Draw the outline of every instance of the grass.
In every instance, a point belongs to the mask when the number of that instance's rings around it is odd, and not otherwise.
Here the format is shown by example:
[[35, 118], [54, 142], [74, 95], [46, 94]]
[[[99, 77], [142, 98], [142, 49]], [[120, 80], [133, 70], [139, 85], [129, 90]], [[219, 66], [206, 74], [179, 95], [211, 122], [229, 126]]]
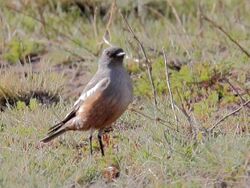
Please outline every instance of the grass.
[[[221, 1], [204, 1], [199, 4], [195, 1], [143, 1], [143, 7], [132, 1], [125, 2], [117, 1], [117, 8], [113, 9], [113, 18], [108, 18], [112, 0], [102, 4], [99, 0], [75, 4], [71, 0], [61, 1], [48, 0], [38, 1], [0, 1], [0, 34], [0, 144], [0, 187], [163, 187], [243, 187], [249, 185], [250, 177], [250, 166], [249, 107], [245, 106], [238, 113], [231, 116], [217, 126], [212, 134], [205, 132], [216, 122], [226, 114], [237, 108], [249, 99], [249, 58], [221, 32], [202, 19], [201, 13], [205, 14], [221, 26], [239, 43], [246, 49], [250, 48], [249, 21], [249, 2], [229, 0]], [[96, 61], [101, 52], [107, 45], [102, 42], [106, 29], [109, 33], [109, 39], [111, 43], [122, 47], [128, 54], [125, 65], [133, 80], [135, 97], [133, 107], [146, 115], [144, 116], [129, 110], [115, 123], [114, 130], [104, 136], [106, 156], [101, 158], [97, 139], [95, 134], [93, 157], [89, 155], [88, 132], [69, 132], [46, 146], [39, 145], [39, 140], [46, 134], [46, 130], [66, 114], [97, 67]], [[119, 10], [127, 17], [129, 23], [141, 41], [152, 64], [153, 79], [156, 86], [158, 105], [157, 113], [158, 119], [156, 123], [145, 116], [154, 117], [154, 108], [152, 104], [152, 92], [150, 87], [143, 56], [136, 42], [128, 31], [120, 15]], [[168, 56], [168, 63], [180, 62], [178, 70], [171, 65], [170, 75], [171, 89], [176, 103], [181, 110], [176, 110], [179, 132], [175, 130], [177, 125], [171, 107], [165, 75], [164, 61], [161, 51], [163, 46]], [[192, 121], [189, 121], [182, 111], [186, 112]]]
[[[112, 165], [116, 166], [120, 172], [120, 177], [111, 184], [115, 186], [143, 186], [150, 185], [154, 187], [162, 186], [167, 184], [176, 187], [180, 186], [191, 187], [199, 187], [203, 185], [211, 186], [225, 182], [229, 186], [241, 186], [246, 185], [248, 177], [248, 168], [250, 140], [249, 136], [230, 133], [226, 135], [220, 135], [216, 137], [208, 137], [201, 141], [189, 140], [184, 139], [182, 135], [174, 135], [163, 134], [168, 132], [164, 125], [155, 125], [147, 119], [141, 118], [127, 112], [117, 123], [118, 127], [114, 132], [109, 134], [111, 143], [106, 149], [106, 157], [101, 157], [96, 139], [94, 144], [95, 154], [91, 158], [89, 154], [88, 137], [87, 133], [70, 133], [60, 138], [51, 145], [43, 148], [38, 148], [38, 140], [45, 134], [46, 130], [55, 119], [55, 112], [63, 112], [71, 106], [59, 104], [50, 108], [39, 106], [33, 110], [27, 108], [20, 110], [14, 109], [6, 110], [1, 117], [1, 168], [3, 169], [0, 174], [2, 187], [12, 187], [20, 185], [24, 187], [46, 187], [71, 186], [71, 185], [80, 186], [87, 185], [106, 186], [105, 179], [101, 177], [106, 168]], [[126, 130], [121, 125], [126, 122], [128, 125]], [[81, 143], [81, 147], [77, 146]]]

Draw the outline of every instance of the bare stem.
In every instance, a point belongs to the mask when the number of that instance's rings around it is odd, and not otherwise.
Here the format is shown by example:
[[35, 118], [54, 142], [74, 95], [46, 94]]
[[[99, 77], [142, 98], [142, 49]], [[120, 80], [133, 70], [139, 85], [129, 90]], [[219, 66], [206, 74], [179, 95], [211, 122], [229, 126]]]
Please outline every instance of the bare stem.
[[167, 58], [166, 54], [164, 50], [164, 48], [162, 48], [163, 55], [164, 59], [165, 67], [166, 81], [170, 97], [171, 106], [174, 116], [176, 123], [176, 128], [178, 131], [178, 121], [179, 121], [175, 111], [174, 101], [173, 99], [173, 95], [171, 89], [169, 76], [169, 72], [167, 64]]
[[154, 104], [154, 108], [155, 118], [156, 120], [157, 114], [157, 95], [155, 86], [153, 81], [152, 72], [152, 68], [151, 63], [147, 56], [145, 49], [142, 43], [136, 35], [132, 28], [129, 24], [127, 20], [123, 15], [120, 11], [120, 13], [125, 23], [126, 24], [129, 31], [132, 35], [135, 40], [137, 41], [144, 56], [146, 63], [147, 71], [150, 82], [153, 95]]
[[171, 124], [171, 123], [165, 120], [158, 117], [155, 119], [155, 118], [143, 113], [143, 112], [140, 111], [133, 108], [129, 108], [130, 111], [135, 112], [135, 113], [140, 115], [152, 121], [156, 121], [160, 123], [170, 129], [174, 131], [179, 132], [179, 131], [170, 126], [165, 123], [167, 123]]
[[[167, 0], [168, 5], [170, 6], [175, 17], [175, 18], [177, 21], [183, 32], [184, 33], [188, 43], [192, 43], [191, 42], [186, 30], [181, 21], [180, 16], [179, 16], [177, 11], [171, 0]], [[187, 48], [187, 47], [184, 47], [186, 52], [189, 57], [190, 59], [191, 57], [191, 56]], [[184, 45], [186, 46], [186, 44]]]
[[219, 30], [228, 37], [228, 39], [232, 42], [237, 46], [238, 46], [241, 51], [247, 55], [247, 57], [249, 57], [250, 59], [250, 52], [249, 52], [242, 46], [235, 40], [237, 39], [235, 39], [221, 26], [211, 19], [206, 16], [207, 15], [202, 15], [202, 17], [203, 17], [205, 21], [210, 22], [208, 23], [213, 24], [211, 25]]
[[[224, 80], [226, 81], [238, 96], [240, 97], [241, 101], [242, 104], [246, 101], [243, 97], [238, 91], [235, 87], [229, 80], [230, 79], [225, 78]], [[249, 105], [246, 105], [249, 109], [250, 107]]]
[[116, 0], [113, 0], [111, 7], [109, 11], [109, 20], [108, 20], [104, 34], [102, 38], [104, 42], [105, 43], [110, 46], [114, 46], [113, 45], [110, 41], [111, 41], [110, 29], [114, 16], [114, 15], [116, 11]]
[[247, 101], [240, 106], [240, 107], [233, 111], [229, 113], [220, 119], [215, 123], [214, 124], [209, 130], [211, 133], [214, 129], [214, 128], [226, 119], [236, 113], [240, 111], [242, 108], [250, 103], [250, 100]]

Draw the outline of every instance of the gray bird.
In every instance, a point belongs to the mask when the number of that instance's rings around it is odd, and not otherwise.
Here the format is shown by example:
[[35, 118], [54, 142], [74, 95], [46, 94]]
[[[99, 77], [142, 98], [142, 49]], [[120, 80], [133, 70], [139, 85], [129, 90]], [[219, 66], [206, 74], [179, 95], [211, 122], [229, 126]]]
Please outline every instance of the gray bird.
[[132, 91], [132, 84], [129, 75], [123, 66], [123, 61], [125, 54], [122, 48], [115, 47], [111, 47], [104, 50], [100, 59], [99, 58], [98, 70], [94, 76], [87, 85], [69, 113], [65, 117], [62, 121], [50, 128], [47, 136], [40, 141], [45, 143], [48, 142], [67, 131], [85, 131], [90, 130], [89, 143], [90, 141], [90, 153], [93, 154], [92, 145], [92, 135], [95, 130], [98, 130], [98, 138], [102, 155], [104, 156], [104, 152], [102, 140], [102, 134], [105, 127], [109, 127], [116, 120], [121, 116], [128, 106], [132, 101], [133, 96]]

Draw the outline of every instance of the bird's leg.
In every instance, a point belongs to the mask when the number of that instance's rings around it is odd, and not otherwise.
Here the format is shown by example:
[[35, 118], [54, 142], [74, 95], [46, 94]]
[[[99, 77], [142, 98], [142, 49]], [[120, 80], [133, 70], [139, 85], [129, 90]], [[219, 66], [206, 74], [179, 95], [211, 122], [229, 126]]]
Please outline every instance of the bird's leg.
[[103, 157], [104, 155], [104, 147], [102, 141], [102, 134], [103, 130], [101, 128], [98, 133], [98, 139], [101, 151], [102, 155]]
[[91, 129], [89, 138], [90, 150], [90, 154], [92, 155], [93, 154], [92, 141], [93, 129], [92, 131]]
[[93, 154], [92, 143], [92, 133], [89, 137], [90, 151], [91, 156]]

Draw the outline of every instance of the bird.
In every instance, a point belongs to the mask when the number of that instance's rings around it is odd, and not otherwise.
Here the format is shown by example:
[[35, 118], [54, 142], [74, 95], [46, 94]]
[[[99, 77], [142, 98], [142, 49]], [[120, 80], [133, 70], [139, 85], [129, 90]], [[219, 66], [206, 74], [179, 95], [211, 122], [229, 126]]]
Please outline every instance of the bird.
[[103, 50], [102, 54], [98, 62], [98, 68], [94, 76], [88, 83], [68, 114], [58, 123], [49, 129], [47, 136], [39, 142], [45, 143], [49, 142], [60, 135], [68, 131], [90, 131], [89, 139], [90, 151], [91, 155], [93, 154], [92, 143], [92, 136], [95, 131], [98, 131], [98, 139], [102, 156], [104, 156], [104, 146], [102, 142], [102, 134], [105, 128], [110, 127], [126, 110], [128, 106], [133, 100], [133, 95], [132, 82], [128, 73], [123, 65], [123, 61], [126, 54], [122, 48], [113, 46]]

